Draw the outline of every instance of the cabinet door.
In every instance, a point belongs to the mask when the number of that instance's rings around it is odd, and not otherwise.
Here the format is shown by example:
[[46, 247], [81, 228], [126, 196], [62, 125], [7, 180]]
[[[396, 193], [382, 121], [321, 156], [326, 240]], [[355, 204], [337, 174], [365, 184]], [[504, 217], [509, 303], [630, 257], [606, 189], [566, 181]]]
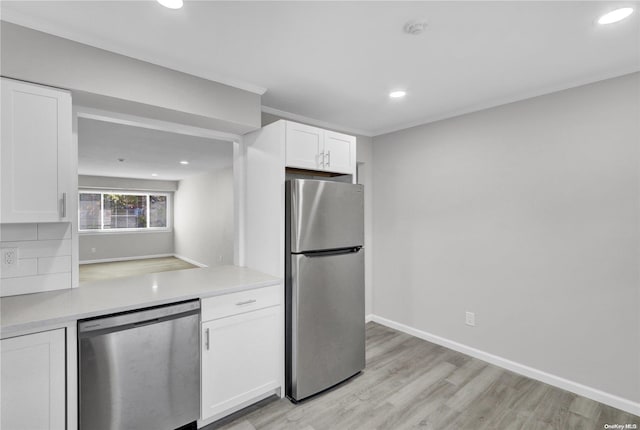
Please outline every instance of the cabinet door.
[[324, 164], [322, 151], [324, 130], [314, 127], [290, 122], [286, 122], [286, 167], [290, 167], [314, 170], [319, 170], [323, 169]]
[[63, 430], [65, 426], [65, 333], [63, 328], [34, 334], [5, 339], [1, 340], [1, 421], [0, 428], [15, 430]]
[[0, 219], [1, 223], [49, 222], [68, 221], [71, 215], [64, 206], [71, 197], [70, 188], [72, 172], [71, 135], [72, 119], [70, 94], [65, 91], [3, 78], [1, 84], [1, 147], [0, 156], [2, 197]]
[[350, 174], [355, 174], [356, 160], [356, 144], [355, 137], [334, 132], [329, 131], [325, 131], [324, 140], [325, 166], [324, 170], [332, 172]]
[[207, 322], [202, 324], [202, 380], [201, 413], [204, 420], [279, 387], [279, 370], [281, 335], [279, 320], [280, 306], [272, 307]]

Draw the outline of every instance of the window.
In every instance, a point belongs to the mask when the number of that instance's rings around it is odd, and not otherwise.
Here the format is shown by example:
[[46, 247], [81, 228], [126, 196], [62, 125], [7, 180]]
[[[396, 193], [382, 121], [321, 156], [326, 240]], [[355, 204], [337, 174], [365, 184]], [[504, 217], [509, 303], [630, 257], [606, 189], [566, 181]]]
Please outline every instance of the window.
[[87, 191], [79, 191], [79, 230], [100, 232], [115, 231], [166, 230], [170, 229], [170, 194], [161, 193], [126, 192], [104, 191]]

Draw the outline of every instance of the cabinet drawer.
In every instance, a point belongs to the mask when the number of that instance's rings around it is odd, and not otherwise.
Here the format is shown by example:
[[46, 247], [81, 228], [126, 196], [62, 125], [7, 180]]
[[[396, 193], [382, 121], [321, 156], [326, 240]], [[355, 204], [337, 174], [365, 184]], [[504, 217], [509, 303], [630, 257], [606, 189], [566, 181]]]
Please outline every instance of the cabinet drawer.
[[264, 308], [281, 304], [282, 300], [282, 288], [278, 285], [261, 288], [208, 298], [202, 299], [201, 311], [202, 315], [201, 319], [203, 322]]

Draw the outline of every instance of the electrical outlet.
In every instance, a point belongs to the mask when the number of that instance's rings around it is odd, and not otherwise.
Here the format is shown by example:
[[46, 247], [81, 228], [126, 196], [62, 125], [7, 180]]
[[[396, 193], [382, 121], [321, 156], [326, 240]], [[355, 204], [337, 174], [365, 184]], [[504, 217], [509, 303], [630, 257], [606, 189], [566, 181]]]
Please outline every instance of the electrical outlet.
[[470, 326], [475, 326], [475, 313], [466, 311], [465, 323]]
[[224, 260], [222, 255], [221, 254], [218, 258], [218, 262], [220, 263], [224, 262], [222, 261]]
[[96, 248], [94, 247], [91, 248], [91, 253], [96, 253]]
[[2, 248], [2, 266], [9, 267], [13, 267], [17, 266], [18, 258], [18, 248]]

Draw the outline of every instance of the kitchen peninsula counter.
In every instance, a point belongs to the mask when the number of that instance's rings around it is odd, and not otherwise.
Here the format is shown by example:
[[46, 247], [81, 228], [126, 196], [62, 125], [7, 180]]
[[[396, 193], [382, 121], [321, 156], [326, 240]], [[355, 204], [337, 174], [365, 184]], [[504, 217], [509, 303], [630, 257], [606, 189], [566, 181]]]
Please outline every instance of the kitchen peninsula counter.
[[77, 288], [7, 297], [0, 299], [0, 330], [3, 338], [24, 333], [53, 325], [97, 316], [194, 299], [204, 298], [280, 284], [283, 280], [251, 269], [234, 266], [220, 266], [209, 268], [203, 268], [164, 272], [83, 283]]

